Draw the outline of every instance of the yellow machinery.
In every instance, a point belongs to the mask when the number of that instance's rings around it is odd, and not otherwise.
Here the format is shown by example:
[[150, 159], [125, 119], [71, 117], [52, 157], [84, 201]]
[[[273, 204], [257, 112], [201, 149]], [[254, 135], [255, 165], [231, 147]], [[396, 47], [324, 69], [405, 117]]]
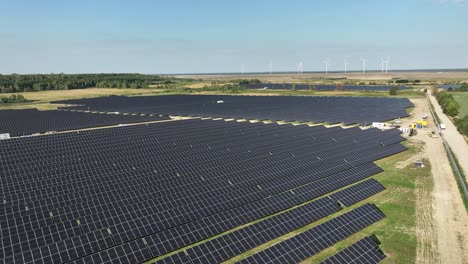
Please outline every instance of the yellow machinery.
[[427, 120], [418, 120], [417, 122], [416, 120], [416, 124], [420, 124], [424, 127], [427, 127], [428, 125], [428, 124]]

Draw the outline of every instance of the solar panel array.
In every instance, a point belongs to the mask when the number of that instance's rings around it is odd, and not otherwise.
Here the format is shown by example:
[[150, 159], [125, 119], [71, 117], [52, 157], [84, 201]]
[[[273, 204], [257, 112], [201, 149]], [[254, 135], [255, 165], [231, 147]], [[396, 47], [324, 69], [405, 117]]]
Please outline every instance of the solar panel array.
[[[252, 202], [243, 206], [229, 210], [189, 223], [166, 230], [159, 233], [152, 237], [154, 242], [151, 248], [155, 255], [159, 256], [177, 249], [229, 230], [238, 226], [243, 225], [255, 220], [278, 212], [300, 204], [346, 186], [353, 183], [369, 177], [382, 171], [379, 167], [371, 163], [365, 164], [308, 184], [295, 189], [294, 192], [285, 192], [257, 201]], [[310, 179], [304, 179], [296, 184], [310, 181]]]
[[374, 179], [371, 179], [360, 183], [340, 192], [331, 195], [330, 197], [334, 200], [338, 201], [342, 204], [348, 207], [360, 201], [364, 198], [366, 198], [370, 196], [385, 190], [385, 187]]
[[[246, 227], [209, 241], [187, 250], [192, 263], [220, 263], [274, 239], [300, 228], [321, 218], [332, 214], [341, 210], [336, 200], [331, 196], [330, 198], [326, 197], [269, 218]], [[354, 186], [335, 193], [341, 197], [351, 197], [360, 190]], [[359, 195], [359, 202], [375, 194], [366, 191], [366, 195]], [[364, 182], [375, 181], [371, 179]]]
[[341, 251], [322, 262], [319, 264], [356, 264], [360, 263], [367, 264], [377, 264], [381, 262], [385, 257], [384, 253], [379, 249], [379, 245], [376, 236], [371, 237], [366, 237], [358, 241], [349, 247]]
[[139, 115], [131, 115], [96, 113], [75, 112], [51, 110], [52, 111], [39, 111], [36, 109], [26, 109], [22, 110], [0, 110], [0, 133], [10, 133], [11, 136], [22, 136], [55, 131], [63, 131], [114, 125], [146, 122], [151, 121], [166, 120], [170, 117], [147, 115], [143, 116]]
[[364, 205], [304, 232], [292, 237], [244, 259], [238, 263], [276, 263], [280, 264], [285, 263], [298, 263], [314, 255], [324, 249], [342, 240], [372, 224], [386, 217], [375, 205], [366, 204]]
[[[5, 263], [57, 263], [74, 261], [78, 263], [139, 262], [153, 258], [201, 240], [318, 197], [362, 180], [381, 171], [372, 161], [406, 150], [400, 143], [403, 139], [397, 130], [382, 131], [375, 129], [362, 130], [358, 128], [349, 129], [269, 124], [197, 120], [189, 120], [113, 128], [0, 141], [0, 183], [2, 191], [0, 229], [0, 258]], [[333, 212], [336, 207], [330, 206], [324, 212]], [[173, 257], [183, 259], [182, 255]]]
[[[377, 85], [342, 85], [339, 89], [346, 91], [386, 91], [391, 90], [389, 89], [393, 87], [397, 87], [400, 89], [408, 89], [404, 86]], [[283, 90], [292, 90], [294, 84], [290, 83], [260, 83], [256, 84], [248, 84], [242, 85], [248, 89], [260, 89]], [[311, 88], [318, 91], [332, 91], [337, 90], [337, 84], [295, 84], [295, 90], [311, 90]]]
[[463, 85], [459, 84], [440, 84], [442, 85], [437, 85], [437, 88], [446, 89], [447, 89], [447, 90], [451, 88], [451, 89], [456, 90], [458, 89]]
[[73, 109], [84, 109], [88, 107], [93, 110], [104, 111], [117, 111], [133, 113], [151, 113], [167, 115], [210, 117], [220, 117], [224, 118], [293, 121], [336, 124], [336, 123], [369, 125], [373, 122], [392, 120], [396, 118], [409, 116], [404, 108], [413, 107], [412, 103], [406, 98], [345, 97], [277, 96], [244, 96], [208, 95], [204, 96], [186, 95], [173, 95], [169, 96], [129, 97], [117, 97], [119, 96], [61, 101], [56, 103], [82, 105]]

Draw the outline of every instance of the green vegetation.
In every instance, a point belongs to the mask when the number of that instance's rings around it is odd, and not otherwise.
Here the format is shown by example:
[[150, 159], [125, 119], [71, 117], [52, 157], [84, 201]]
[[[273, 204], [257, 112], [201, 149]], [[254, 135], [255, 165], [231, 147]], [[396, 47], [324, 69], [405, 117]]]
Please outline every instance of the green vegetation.
[[27, 102], [23, 95], [19, 94], [13, 94], [7, 97], [0, 97], [0, 104], [9, 104], [18, 103]]
[[466, 92], [450, 92], [449, 94], [451, 95], [458, 104], [460, 106], [459, 111], [459, 116], [463, 116], [468, 115], [468, 93]]
[[[437, 97], [438, 101], [445, 113], [453, 118], [453, 122], [461, 134], [468, 136], [468, 93], [464, 92], [458, 92], [444, 92], [438, 93]], [[464, 84], [464, 86], [468, 86], [468, 85]]]
[[30, 92], [33, 91], [58, 90], [80, 89], [96, 87], [101, 88], [148, 88], [152, 85], [157, 85], [160, 87], [167, 87], [168, 85], [176, 83], [180, 81], [179, 79], [159, 77], [161, 76], [135, 74], [62, 74], [43, 74], [21, 75], [16, 74], [8, 75], [0, 75], [0, 93]]
[[459, 89], [457, 90], [460, 92], [467, 92], [468, 90], [468, 83], [463, 83]]
[[234, 80], [231, 82], [238, 83], [241, 85], [250, 84], [254, 84], [263, 83], [260, 80], [256, 79], [243, 79], [241, 80]]
[[444, 92], [440, 92], [442, 93], [438, 93], [436, 97], [443, 110], [443, 112], [449, 116], [453, 117], [457, 115], [460, 107], [451, 94]]
[[468, 115], [466, 115], [462, 118], [456, 118], [454, 122], [454, 123], [456, 126], [458, 131], [462, 134], [466, 136], [468, 136]]
[[[201, 91], [219, 92], [222, 93], [239, 93], [242, 91], [246, 90], [245, 87], [235, 84], [230, 84], [218, 85], [214, 84], [216, 85], [206, 86], [201, 89]], [[190, 90], [192, 89], [187, 89]]]
[[415, 84], [419, 84], [422, 82], [419, 80], [413, 80], [401, 79], [399, 80], [395, 80], [394, 83], [399, 84], [408, 84], [410, 83]]
[[389, 89], [389, 93], [391, 96], [396, 95], [398, 94], [399, 88], [400, 87], [393, 86]]

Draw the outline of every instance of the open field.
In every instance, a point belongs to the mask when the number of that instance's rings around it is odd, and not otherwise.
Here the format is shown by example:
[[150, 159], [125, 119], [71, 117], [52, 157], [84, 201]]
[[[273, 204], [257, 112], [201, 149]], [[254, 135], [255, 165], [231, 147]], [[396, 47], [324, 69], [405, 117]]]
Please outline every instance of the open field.
[[[162, 91], [161, 89], [127, 89], [105, 88], [89, 88], [87, 89], [59, 90], [44, 91], [36, 92], [30, 92], [16, 93], [23, 95], [26, 99], [31, 101], [31, 102], [15, 104], [0, 105], [0, 109], [13, 109], [36, 108], [43, 110], [48, 110], [55, 109], [62, 105], [53, 105], [48, 102], [59, 100], [73, 99], [117, 95], [135, 96], [136, 95], [158, 93]], [[0, 94], [0, 96], [4, 95], [8, 94]]]
[[462, 117], [466, 115], [468, 115], [468, 92], [450, 92], [450, 93], [454, 98], [456, 100], [460, 107], [458, 116]]

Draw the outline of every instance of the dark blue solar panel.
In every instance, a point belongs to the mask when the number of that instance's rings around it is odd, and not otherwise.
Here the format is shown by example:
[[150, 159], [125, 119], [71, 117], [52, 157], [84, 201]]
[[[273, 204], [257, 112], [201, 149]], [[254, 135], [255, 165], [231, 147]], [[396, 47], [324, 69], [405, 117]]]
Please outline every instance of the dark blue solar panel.
[[396, 118], [409, 116], [404, 108], [413, 107], [412, 103], [406, 98], [351, 97], [293, 96], [247, 96], [209, 95], [198, 96], [192, 95], [175, 95], [173, 96], [131, 97], [109, 97], [61, 101], [56, 103], [85, 105], [74, 109], [85, 109], [89, 107], [94, 110], [105, 111], [117, 111], [135, 113], [153, 113], [167, 115], [232, 118], [241, 119], [274, 120], [322, 123], [322, 122], [369, 125], [373, 122], [392, 120]]
[[376, 207], [370, 203], [362, 206], [306, 231], [257, 253], [239, 262], [240, 263], [297, 263], [306, 259], [345, 238], [384, 218], [384, 214]]
[[381, 262], [385, 257], [384, 253], [379, 249], [379, 245], [376, 239], [375, 235], [374, 237], [366, 237], [358, 241], [352, 245], [334, 255], [319, 264], [342, 264], [359, 263], [376, 264]]

